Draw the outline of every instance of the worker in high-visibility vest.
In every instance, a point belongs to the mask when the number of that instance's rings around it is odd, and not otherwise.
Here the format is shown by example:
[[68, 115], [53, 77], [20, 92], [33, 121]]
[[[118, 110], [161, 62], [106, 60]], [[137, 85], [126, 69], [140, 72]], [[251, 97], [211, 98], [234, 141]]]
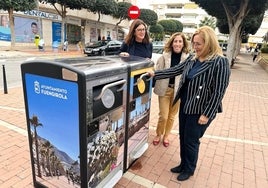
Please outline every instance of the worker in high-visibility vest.
[[37, 35], [35, 35], [34, 42], [37, 47], [38, 47], [40, 39], [40, 37], [37, 33]]

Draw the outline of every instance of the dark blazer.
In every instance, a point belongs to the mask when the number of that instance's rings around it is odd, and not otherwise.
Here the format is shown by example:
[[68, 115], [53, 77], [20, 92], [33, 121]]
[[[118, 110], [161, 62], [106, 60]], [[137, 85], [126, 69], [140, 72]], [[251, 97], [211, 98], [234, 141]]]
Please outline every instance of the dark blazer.
[[[184, 113], [189, 114], [201, 114], [211, 119], [215, 117], [217, 112], [222, 112], [222, 100], [227, 87], [229, 83], [230, 71], [228, 60], [226, 57], [218, 56], [212, 59], [202, 62], [201, 68], [196, 73], [193, 77], [193, 79], [189, 80], [187, 91], [187, 98], [184, 107]], [[185, 61], [178, 65], [174, 67], [167, 69], [155, 72], [155, 79], [162, 79], [176, 76], [182, 74], [177, 93], [173, 103], [175, 103], [180, 97], [181, 88], [185, 82], [188, 74], [190, 70], [193, 66], [195, 60], [192, 55], [185, 60]]]
[[127, 52], [131, 55], [138, 56], [146, 58], [151, 58], [152, 56], [152, 43], [144, 44], [143, 43], [144, 49], [142, 53], [143, 54], [137, 54], [135, 53], [136, 43], [134, 40], [133, 43], [129, 45], [127, 45], [124, 41], [122, 44], [120, 50], [120, 52]]

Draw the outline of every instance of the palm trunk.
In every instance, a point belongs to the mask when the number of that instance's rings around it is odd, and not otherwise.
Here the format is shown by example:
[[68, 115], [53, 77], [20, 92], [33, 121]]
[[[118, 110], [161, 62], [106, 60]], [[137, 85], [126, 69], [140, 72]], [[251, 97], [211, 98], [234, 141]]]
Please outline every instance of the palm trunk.
[[35, 139], [36, 153], [37, 167], [37, 176], [41, 178], [42, 177], [40, 168], [39, 155], [38, 141], [37, 136], [38, 138], [37, 134], [36, 127], [34, 127]]

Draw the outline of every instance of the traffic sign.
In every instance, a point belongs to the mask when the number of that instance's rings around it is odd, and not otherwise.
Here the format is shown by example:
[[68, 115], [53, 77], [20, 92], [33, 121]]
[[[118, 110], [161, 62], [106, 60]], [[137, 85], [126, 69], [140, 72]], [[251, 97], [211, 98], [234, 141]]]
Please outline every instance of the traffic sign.
[[131, 6], [128, 10], [128, 16], [132, 19], [137, 19], [140, 15], [140, 9], [136, 6]]

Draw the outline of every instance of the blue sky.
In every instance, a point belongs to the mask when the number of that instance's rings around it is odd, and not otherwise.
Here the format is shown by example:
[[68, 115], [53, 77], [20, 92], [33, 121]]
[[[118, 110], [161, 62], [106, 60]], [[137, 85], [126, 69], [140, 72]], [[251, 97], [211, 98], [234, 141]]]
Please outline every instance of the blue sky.
[[38, 135], [50, 141], [50, 143], [57, 147], [58, 149], [67, 153], [73, 160], [77, 160], [79, 155], [79, 132], [78, 91], [78, 87], [77, 83], [35, 75], [30, 74], [26, 74], [25, 78], [26, 80], [27, 94], [29, 113], [30, 119], [34, 115], [38, 116], [39, 121], [44, 126], [36, 128]]

